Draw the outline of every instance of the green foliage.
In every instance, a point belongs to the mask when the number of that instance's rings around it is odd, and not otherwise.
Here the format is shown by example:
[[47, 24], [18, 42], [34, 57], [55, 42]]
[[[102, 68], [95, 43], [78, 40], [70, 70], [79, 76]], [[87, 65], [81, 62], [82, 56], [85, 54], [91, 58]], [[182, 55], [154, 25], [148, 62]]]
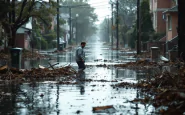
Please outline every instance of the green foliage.
[[[140, 22], [141, 24], [141, 41], [144, 42], [148, 41], [151, 37], [152, 35], [154, 39], [155, 39], [159, 38], [157, 37], [157, 33], [155, 36], [153, 26], [152, 24], [151, 15], [149, 11], [150, 11], [149, 6], [149, 1], [147, 0], [143, 0], [141, 3], [140, 10], [141, 8], [141, 14], [140, 12], [141, 16]], [[137, 39], [137, 36], [136, 29], [137, 31], [136, 20], [134, 25], [133, 23], [134, 27], [133, 25], [130, 30], [127, 32], [127, 36], [129, 40], [129, 45], [132, 49], [133, 48], [135, 47], [135, 43]]]
[[120, 22], [121, 25], [125, 25], [129, 27], [133, 25], [133, 21], [135, 20], [136, 16], [137, 4], [137, 0], [120, 0], [119, 3], [119, 8]]
[[136, 25], [135, 25], [127, 31], [126, 36], [128, 40], [128, 44], [130, 47], [131, 48], [135, 48], [135, 44], [137, 36], [136, 29]]
[[[7, 2], [4, 2], [0, 8], [1, 11], [0, 16], [1, 17], [0, 22], [3, 26], [4, 29], [7, 34], [8, 35], [12, 37], [8, 37], [8, 45], [13, 47], [15, 44], [15, 37], [17, 29], [18, 29], [29, 21], [30, 17], [33, 17], [38, 19], [45, 23], [49, 27], [51, 27], [51, 16], [56, 14], [56, 5], [54, 2], [54, 0], [50, 0], [50, 2], [49, 3], [42, 0], [36, 1], [38, 0], [25, 0], [19, 1], [13, 0], [9, 1], [4, 0]], [[6, 6], [6, 10], [3, 6], [3, 5]], [[8, 14], [10, 15], [7, 15]]]
[[152, 22], [151, 17], [151, 15], [149, 11], [150, 11], [149, 6], [149, 1], [147, 0], [143, 0], [141, 4], [141, 23], [140, 21], [141, 25], [141, 41], [145, 41], [144, 42], [148, 41], [150, 37], [148, 37], [152, 34], [153, 34], [154, 31]]
[[[59, 27], [59, 36], [63, 36], [65, 34], [65, 30], [63, 28]], [[65, 20], [61, 19], [59, 19], [59, 25], [62, 25], [66, 23]], [[57, 33], [57, 25], [55, 25], [54, 28], [54, 32]]]
[[41, 49], [48, 49], [48, 42], [44, 39], [42, 37], [41, 42]]

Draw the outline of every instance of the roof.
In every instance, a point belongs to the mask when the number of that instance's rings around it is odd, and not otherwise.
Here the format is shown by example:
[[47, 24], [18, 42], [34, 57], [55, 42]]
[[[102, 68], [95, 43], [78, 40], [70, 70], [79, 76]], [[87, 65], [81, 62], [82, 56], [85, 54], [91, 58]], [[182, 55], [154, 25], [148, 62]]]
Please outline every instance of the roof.
[[162, 37], [159, 41], [163, 42], [166, 41], [166, 36]]
[[168, 9], [166, 11], [162, 12], [164, 13], [177, 12], [178, 12], [178, 6], [177, 5], [173, 7]]
[[174, 43], [174, 44], [178, 43], [178, 35], [176, 36], [170, 40], [165, 43]]

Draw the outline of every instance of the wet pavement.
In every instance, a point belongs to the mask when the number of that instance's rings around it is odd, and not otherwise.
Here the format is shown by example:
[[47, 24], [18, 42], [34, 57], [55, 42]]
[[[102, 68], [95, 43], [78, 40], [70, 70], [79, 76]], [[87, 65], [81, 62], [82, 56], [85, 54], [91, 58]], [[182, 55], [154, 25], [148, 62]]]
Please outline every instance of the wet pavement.
[[[73, 115], [77, 114], [84, 115], [151, 115], [155, 109], [149, 105], [145, 105], [137, 103], [128, 102], [137, 98], [145, 96], [136, 89], [130, 88], [116, 88], [111, 86], [123, 81], [132, 82], [136, 82], [140, 79], [145, 78], [145, 72], [134, 70], [114, 68], [112, 65], [118, 63], [122, 63], [135, 60], [131, 57], [125, 52], [118, 52], [119, 57], [118, 59], [116, 55], [117, 51], [111, 51], [109, 45], [104, 45], [104, 43], [97, 40], [90, 43], [87, 43], [87, 47], [85, 49], [87, 58], [86, 61], [86, 65], [88, 65], [85, 71], [81, 73], [78, 77], [80, 79], [73, 79], [74, 84], [60, 84], [60, 79], [53, 81], [35, 81], [31, 83], [23, 83], [19, 84], [4, 82], [0, 84], [0, 92], [1, 90], [0, 99], [0, 114], [4, 115], [8, 114], [21, 115]], [[74, 54], [75, 48], [73, 50], [65, 53], [56, 55], [51, 53], [50, 54], [52, 63], [59, 63], [58, 67], [64, 66], [69, 64], [77, 70], [77, 65], [74, 60]], [[29, 69], [32, 67], [38, 67], [38, 64], [48, 66], [48, 60], [30, 61], [24, 62], [24, 68]], [[114, 109], [107, 111], [102, 111], [101, 113], [97, 113], [92, 111], [93, 107], [102, 106], [106, 106], [109, 105], [113, 105]], [[105, 64], [110, 66], [104, 67], [99, 67], [95, 66], [101, 64]]]

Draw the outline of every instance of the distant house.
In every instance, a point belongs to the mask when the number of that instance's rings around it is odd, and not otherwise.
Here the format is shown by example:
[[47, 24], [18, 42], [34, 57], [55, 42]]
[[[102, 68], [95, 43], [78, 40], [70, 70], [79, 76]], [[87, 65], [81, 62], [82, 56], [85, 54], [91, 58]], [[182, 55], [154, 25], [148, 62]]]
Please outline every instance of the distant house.
[[30, 33], [32, 29], [32, 25], [31, 22], [32, 18], [30, 18], [29, 22], [28, 22], [22, 26], [17, 30], [15, 42], [16, 42], [15, 45], [16, 47], [23, 48], [29, 50], [30, 48], [30, 39], [31, 41], [30, 37]]
[[[68, 22], [69, 18], [69, 14], [64, 13], [60, 13], [60, 17], [64, 20], [65, 20], [66, 23], [60, 26], [64, 31], [63, 35], [64, 41], [67, 45], [70, 37], [69, 30], [70, 29], [69, 26]], [[55, 22], [57, 23], [56, 20]]]

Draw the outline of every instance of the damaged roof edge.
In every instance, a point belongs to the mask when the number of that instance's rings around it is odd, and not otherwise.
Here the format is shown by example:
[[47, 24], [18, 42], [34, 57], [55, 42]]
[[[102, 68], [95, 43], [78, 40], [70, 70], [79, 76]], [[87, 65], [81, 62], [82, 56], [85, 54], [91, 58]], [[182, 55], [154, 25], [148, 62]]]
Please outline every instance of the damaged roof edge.
[[168, 9], [169, 10], [167, 10], [162, 13], [174, 12], [178, 12], [178, 5], [177, 5], [173, 7]]

